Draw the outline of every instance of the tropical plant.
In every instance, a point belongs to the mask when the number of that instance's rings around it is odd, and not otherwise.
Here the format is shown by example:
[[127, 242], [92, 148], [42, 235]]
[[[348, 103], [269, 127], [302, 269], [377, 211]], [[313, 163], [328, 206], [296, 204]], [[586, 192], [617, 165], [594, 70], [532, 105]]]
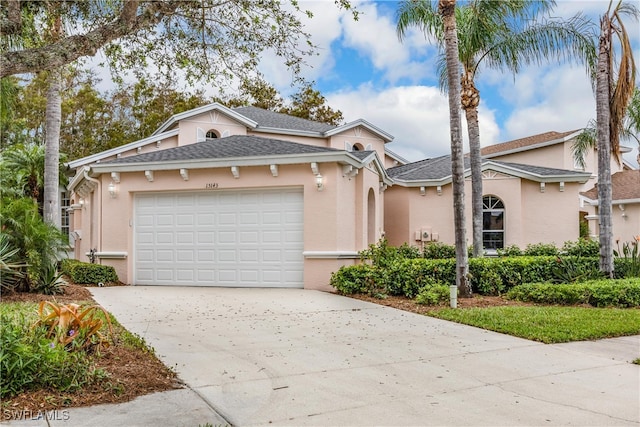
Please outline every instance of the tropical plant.
[[[619, 137], [624, 124], [625, 113], [634, 91], [636, 69], [630, 40], [621, 16], [626, 15], [636, 19], [640, 16], [640, 12], [634, 4], [624, 3], [620, 0], [616, 4], [611, 0], [605, 14], [601, 17], [596, 86], [596, 107], [598, 162], [598, 200], [600, 259], [600, 270], [612, 279], [614, 274], [612, 235], [612, 211], [611, 154], [619, 161]], [[616, 49], [613, 44], [616, 39], [619, 43], [619, 54], [614, 55]]]
[[624, 259], [624, 267], [625, 265], [624, 277], [640, 277], [640, 236], [636, 236], [631, 242], [624, 242], [621, 250], [618, 242], [618, 249], [613, 251], [615, 257], [622, 258]]
[[11, 246], [8, 236], [4, 233], [0, 235], [0, 288], [11, 291], [17, 288], [25, 275], [24, 270], [26, 269], [27, 265], [19, 261], [17, 255], [20, 249]]
[[[38, 307], [39, 319], [33, 327], [44, 327], [46, 331], [46, 337], [55, 339], [53, 343], [62, 345], [66, 350], [85, 350], [96, 347], [109, 347], [109, 338], [100, 331], [106, 323], [110, 335], [113, 336], [112, 328], [109, 313], [102, 307], [98, 305], [91, 305], [83, 309], [79, 304], [72, 303], [63, 305], [50, 301], [42, 301]], [[97, 314], [102, 313], [102, 318]]]
[[[479, 257], [483, 255], [482, 222], [483, 197], [478, 112], [480, 97], [475, 81], [481, 67], [517, 73], [522, 66], [547, 60], [584, 62], [590, 74], [595, 64], [595, 50], [591, 35], [591, 22], [579, 14], [566, 21], [551, 19], [537, 19], [543, 15], [547, 15], [556, 3], [552, 0], [471, 0], [456, 8], [459, 61], [462, 67], [461, 82], [461, 104], [466, 116], [469, 140], [472, 184], [473, 256]], [[405, 0], [399, 8], [397, 20], [397, 33], [401, 40], [410, 26], [417, 26], [428, 36], [433, 37], [442, 49], [443, 45], [442, 19], [430, 0]], [[442, 53], [438, 62], [441, 88], [452, 87], [446, 78], [446, 64]]]
[[37, 205], [31, 198], [22, 198], [13, 200], [5, 199], [0, 207], [0, 221], [3, 225], [3, 232], [11, 248], [19, 250], [16, 255], [26, 265], [23, 270], [24, 274], [19, 287], [26, 291], [30, 291], [32, 286], [37, 286], [41, 281], [43, 273], [56, 264], [63, 252], [68, 249], [67, 238], [54, 226], [44, 222], [38, 211]]
[[460, 296], [468, 298], [472, 296], [471, 284], [468, 280], [468, 256], [466, 244], [465, 206], [464, 195], [464, 167], [463, 148], [459, 107], [461, 101], [460, 86], [458, 82], [459, 71], [458, 52], [458, 45], [455, 10], [455, 0], [439, 0], [438, 12], [441, 16], [444, 32], [444, 40], [447, 76], [450, 90], [448, 91], [450, 120], [452, 175], [455, 240], [456, 254], [456, 285]]

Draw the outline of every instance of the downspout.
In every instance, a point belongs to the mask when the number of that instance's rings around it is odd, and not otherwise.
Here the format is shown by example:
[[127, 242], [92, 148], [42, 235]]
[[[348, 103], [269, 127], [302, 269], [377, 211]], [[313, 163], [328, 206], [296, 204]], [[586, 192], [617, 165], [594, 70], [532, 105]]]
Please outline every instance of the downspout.
[[[97, 185], [97, 189], [98, 219], [98, 228], [96, 248], [99, 253], [102, 249], [101, 245], [102, 239], [102, 202], [101, 185], [101, 181], [97, 179], [90, 177], [88, 173], [90, 171], [90, 167], [85, 166], [83, 171], [83, 175], [86, 180], [94, 183]], [[92, 224], [91, 218], [89, 218], [90, 226], [91, 228]]]

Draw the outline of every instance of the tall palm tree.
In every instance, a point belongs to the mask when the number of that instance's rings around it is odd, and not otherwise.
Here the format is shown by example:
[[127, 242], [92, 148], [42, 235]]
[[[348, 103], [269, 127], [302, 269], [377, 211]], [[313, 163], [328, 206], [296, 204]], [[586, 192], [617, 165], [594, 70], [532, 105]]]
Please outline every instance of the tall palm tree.
[[[452, 170], [453, 201], [454, 213], [456, 258], [456, 284], [461, 297], [472, 297], [471, 285], [468, 280], [468, 257], [466, 245], [466, 231], [464, 189], [464, 164], [460, 108], [460, 96], [458, 50], [455, 10], [455, 0], [439, 0], [439, 11], [441, 15], [443, 24], [446, 61], [447, 77], [450, 84], [449, 99]], [[455, 308], [453, 300], [451, 304]]]
[[[631, 44], [621, 16], [626, 15], [636, 18], [640, 17], [640, 12], [635, 5], [624, 3], [620, 0], [614, 5], [612, 0], [606, 13], [601, 17], [596, 86], [596, 108], [598, 159], [598, 200], [600, 259], [600, 270], [612, 278], [614, 271], [612, 237], [612, 208], [611, 167], [610, 163], [611, 153], [619, 153], [619, 137], [624, 125], [625, 113], [634, 91], [636, 69]], [[614, 57], [614, 43], [618, 40], [618, 62]]]
[[[538, 21], [538, 17], [549, 12], [556, 3], [552, 0], [472, 0], [456, 8], [456, 19], [458, 23], [459, 59], [463, 68], [461, 75], [461, 104], [466, 116], [469, 138], [472, 185], [473, 253], [476, 257], [483, 255], [482, 222], [482, 183], [478, 108], [480, 96], [474, 80], [482, 67], [517, 73], [522, 66], [549, 60], [585, 62], [588, 70], [592, 70], [595, 63], [595, 49], [590, 29], [592, 24], [580, 14], [566, 21], [543, 19]], [[417, 26], [429, 37], [435, 40], [442, 49], [443, 43], [442, 20], [430, 0], [405, 0], [399, 8], [397, 15], [397, 33], [400, 39], [404, 38], [409, 27]], [[444, 70], [444, 62], [442, 54], [438, 62], [441, 88], [445, 90], [448, 85]]]

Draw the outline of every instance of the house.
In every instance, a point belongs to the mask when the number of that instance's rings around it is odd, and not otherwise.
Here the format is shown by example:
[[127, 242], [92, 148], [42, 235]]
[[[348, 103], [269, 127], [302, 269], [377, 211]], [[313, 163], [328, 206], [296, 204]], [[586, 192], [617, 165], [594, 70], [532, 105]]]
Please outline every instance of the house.
[[[386, 148], [394, 137], [365, 120], [357, 120], [337, 127], [252, 107], [231, 108], [215, 103], [172, 116], [149, 137], [69, 163], [76, 172], [68, 187], [70, 193], [69, 222], [76, 259], [86, 260], [90, 252], [101, 263], [112, 265], [124, 283], [147, 285], [300, 287], [327, 290], [331, 272], [358, 261], [358, 252], [384, 236], [393, 244], [421, 245], [432, 240], [454, 243], [450, 163], [448, 156], [409, 163]], [[595, 175], [556, 158], [576, 132], [534, 137], [531, 142], [487, 147], [483, 167], [485, 198], [485, 247], [491, 251], [507, 245], [576, 240], [579, 232], [580, 192], [586, 192]], [[540, 151], [549, 151], [553, 159], [538, 155]], [[467, 202], [470, 207], [470, 181]], [[468, 213], [468, 230], [472, 222]]]

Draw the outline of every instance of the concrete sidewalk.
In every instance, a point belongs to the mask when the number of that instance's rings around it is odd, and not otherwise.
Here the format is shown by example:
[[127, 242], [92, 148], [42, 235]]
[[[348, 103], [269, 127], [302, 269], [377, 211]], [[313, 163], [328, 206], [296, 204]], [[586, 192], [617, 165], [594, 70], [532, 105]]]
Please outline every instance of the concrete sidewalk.
[[[91, 288], [96, 300], [112, 313], [128, 329], [143, 336], [167, 365], [173, 367], [192, 390], [180, 390], [188, 401], [182, 413], [161, 402], [154, 406], [165, 417], [160, 424], [143, 411], [147, 404], [129, 407], [124, 424], [100, 407], [69, 409], [69, 421], [54, 421], [51, 425], [177, 425], [225, 424], [225, 420], [234, 425], [626, 425], [640, 425], [640, 366], [628, 363], [640, 355], [640, 336], [590, 342], [546, 345], [326, 293], [306, 290], [142, 287]], [[141, 398], [150, 403], [164, 398], [162, 393]], [[80, 422], [93, 415], [91, 424]]]

